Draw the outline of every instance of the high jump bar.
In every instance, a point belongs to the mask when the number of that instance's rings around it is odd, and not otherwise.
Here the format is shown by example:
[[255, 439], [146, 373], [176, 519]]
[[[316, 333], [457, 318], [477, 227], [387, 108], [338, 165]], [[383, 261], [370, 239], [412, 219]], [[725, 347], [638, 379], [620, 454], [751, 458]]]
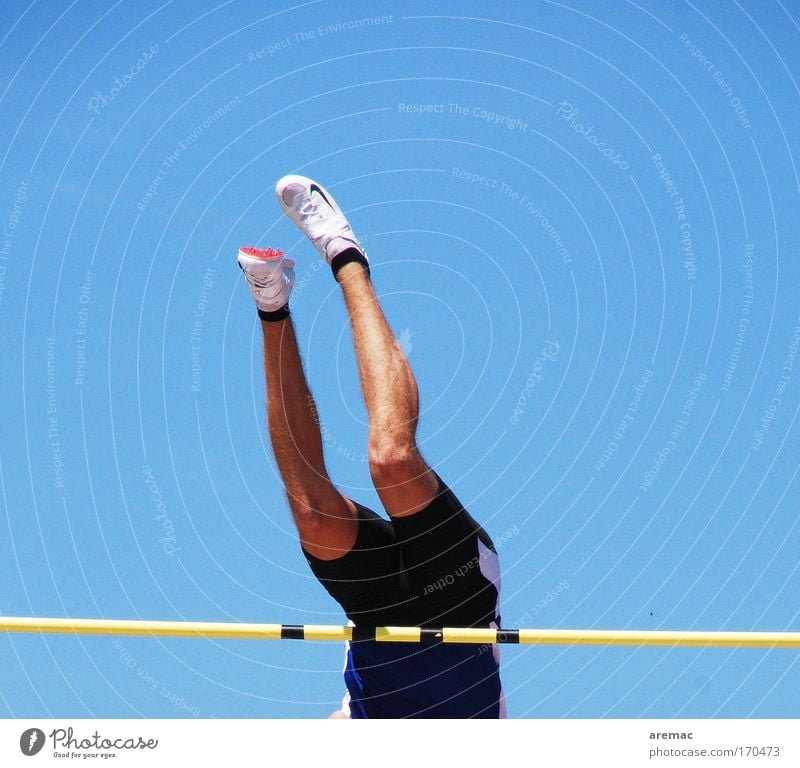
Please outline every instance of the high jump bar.
[[800, 632], [736, 631], [677, 631], [643, 630], [450, 628], [388, 627], [358, 627], [331, 625], [299, 625], [213, 622], [88, 619], [17, 617], [0, 617], [0, 632], [58, 634], [235, 639], [338, 641], [374, 640], [382, 642], [436, 643], [624, 646], [800, 648]]

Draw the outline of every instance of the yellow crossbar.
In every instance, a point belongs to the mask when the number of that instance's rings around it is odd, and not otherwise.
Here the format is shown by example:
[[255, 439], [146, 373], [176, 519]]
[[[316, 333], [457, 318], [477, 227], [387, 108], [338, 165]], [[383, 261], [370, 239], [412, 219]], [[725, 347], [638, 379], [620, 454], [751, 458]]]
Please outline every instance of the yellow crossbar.
[[720, 631], [668, 631], [557, 629], [426, 628], [410, 627], [358, 627], [323, 625], [298, 625], [210, 622], [48, 618], [26, 617], [0, 617], [0, 632], [95, 635], [133, 635], [153, 637], [195, 637], [223, 639], [286, 639], [336, 641], [371, 639], [382, 642], [429, 642], [491, 644], [531, 644], [631, 646], [800, 648], [800, 632]]

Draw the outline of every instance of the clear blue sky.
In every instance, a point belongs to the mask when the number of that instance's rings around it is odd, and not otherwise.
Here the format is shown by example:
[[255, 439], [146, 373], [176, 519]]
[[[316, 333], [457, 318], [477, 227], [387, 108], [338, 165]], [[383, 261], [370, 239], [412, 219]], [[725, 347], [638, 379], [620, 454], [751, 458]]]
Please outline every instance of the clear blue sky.
[[[503, 569], [503, 618], [506, 626], [800, 631], [800, 428], [799, 106], [800, 4], [796, 0], [476, 3], [327, 2], [7, 2], [0, 25], [0, 227], [0, 318], [3, 346], [0, 458], [0, 614], [340, 624], [345, 617], [306, 570], [265, 436], [260, 344], [253, 306], [234, 259], [239, 244], [281, 247], [298, 261], [293, 315], [325, 427], [330, 473], [346, 493], [377, 507], [364, 460], [365, 422], [345, 314], [334, 281], [274, 202], [273, 183], [286, 172], [310, 174], [331, 189], [367, 246], [376, 286], [421, 383], [423, 452], [497, 540]], [[327, 715], [342, 696], [342, 649], [335, 644], [0, 636], [0, 716], [282, 717]], [[800, 717], [800, 661], [796, 651], [525, 648], [504, 649], [503, 677], [512, 717]]]

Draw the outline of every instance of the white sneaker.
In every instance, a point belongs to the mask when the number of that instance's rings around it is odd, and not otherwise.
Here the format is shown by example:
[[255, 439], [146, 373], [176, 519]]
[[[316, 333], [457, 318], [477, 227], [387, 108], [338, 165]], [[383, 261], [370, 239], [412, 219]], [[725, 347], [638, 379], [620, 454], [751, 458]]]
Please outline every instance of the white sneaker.
[[284, 258], [282, 251], [273, 249], [260, 249], [248, 246], [239, 249], [238, 262], [246, 277], [247, 283], [259, 309], [268, 312], [279, 310], [287, 304], [294, 282], [295, 277], [293, 260]]
[[309, 178], [297, 175], [289, 175], [280, 179], [276, 185], [276, 195], [283, 210], [294, 223], [311, 241], [329, 265], [335, 257], [344, 251], [353, 248], [357, 250], [363, 258], [364, 264], [368, 263], [366, 253], [334, 199], [325, 189]]

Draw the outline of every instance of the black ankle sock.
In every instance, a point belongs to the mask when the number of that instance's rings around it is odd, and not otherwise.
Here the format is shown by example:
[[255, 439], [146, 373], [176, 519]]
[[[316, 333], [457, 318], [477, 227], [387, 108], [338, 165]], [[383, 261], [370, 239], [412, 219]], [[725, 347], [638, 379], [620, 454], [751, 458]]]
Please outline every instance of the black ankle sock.
[[353, 247], [345, 250], [335, 256], [331, 262], [331, 267], [334, 277], [336, 277], [340, 269], [346, 264], [355, 262], [360, 263], [365, 269], [369, 277], [370, 274], [369, 265], [364, 255], [357, 248]]
[[273, 322], [282, 320], [288, 317], [290, 313], [288, 303], [284, 307], [273, 311], [258, 310], [258, 316], [262, 321]]

